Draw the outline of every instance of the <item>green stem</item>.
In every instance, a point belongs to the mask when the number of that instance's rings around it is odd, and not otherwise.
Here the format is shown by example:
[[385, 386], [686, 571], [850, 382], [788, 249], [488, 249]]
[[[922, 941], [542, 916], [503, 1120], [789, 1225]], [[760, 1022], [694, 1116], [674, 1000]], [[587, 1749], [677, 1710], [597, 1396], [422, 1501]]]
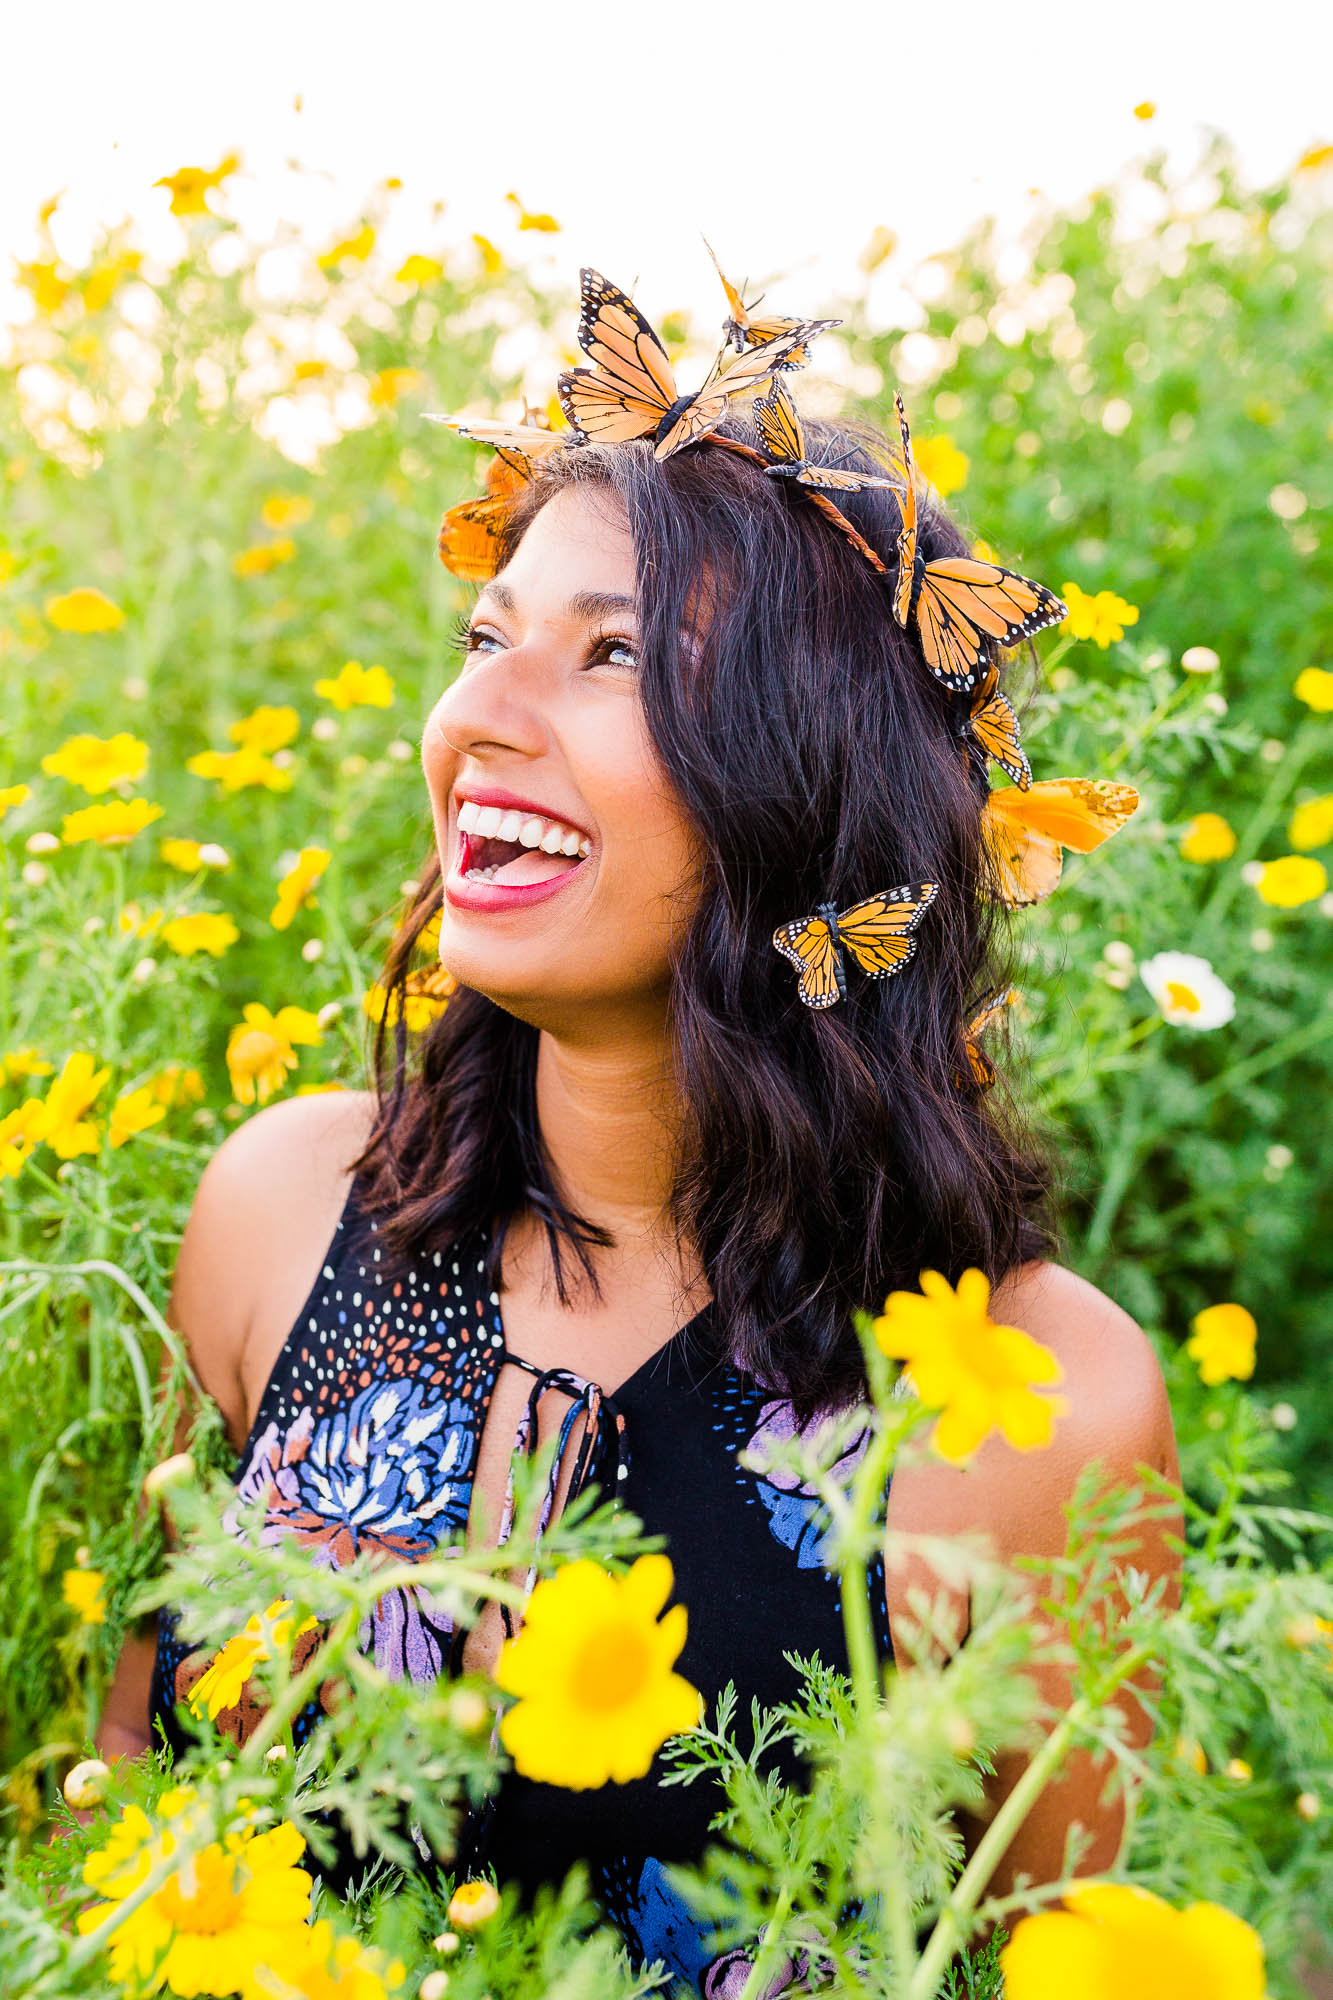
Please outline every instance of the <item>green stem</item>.
[[1092, 1693], [1075, 1702], [1045, 1740], [999, 1809], [943, 1907], [908, 1990], [907, 2000], [933, 2000], [941, 1976], [950, 1957], [964, 1945], [971, 1929], [971, 1919], [984, 1888], [1047, 1781], [1058, 1766], [1082, 1725], [1098, 1712], [1115, 1690], [1152, 1656], [1152, 1648], [1144, 1644], [1129, 1650]]
[[1088, 1255], [1099, 1255], [1106, 1247], [1119, 1205], [1133, 1175], [1142, 1123], [1142, 1083], [1137, 1077], [1127, 1093], [1127, 1101], [1120, 1121], [1118, 1136], [1089, 1226], [1085, 1246]]
[[852, 1487], [849, 1529], [852, 1548], [841, 1575], [843, 1621], [855, 1710], [867, 1720], [877, 1707], [882, 1691], [876, 1646], [869, 1604], [868, 1569], [863, 1540], [899, 1441], [897, 1430], [888, 1426], [876, 1434], [858, 1469]]
[[781, 1927], [790, 1913], [792, 1900], [791, 1889], [784, 1887], [778, 1895], [763, 1943], [746, 1979], [738, 2000], [763, 2000], [766, 1980], [777, 1967], [782, 1951]]

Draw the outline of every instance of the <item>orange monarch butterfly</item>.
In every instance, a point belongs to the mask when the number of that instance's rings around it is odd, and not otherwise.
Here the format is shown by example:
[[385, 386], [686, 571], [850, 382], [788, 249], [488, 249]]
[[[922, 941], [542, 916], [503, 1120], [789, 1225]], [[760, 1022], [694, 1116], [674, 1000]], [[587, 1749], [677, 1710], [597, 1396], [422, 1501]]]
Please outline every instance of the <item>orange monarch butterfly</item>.
[[1031, 767], [1020, 740], [1016, 714], [1009, 700], [998, 688], [998, 671], [992, 666], [972, 703], [967, 720], [967, 728], [988, 756], [995, 761], [1020, 790], [1027, 791], [1032, 785]]
[[1011, 986], [994, 990], [984, 998], [965, 1030], [966, 1051], [973, 1074], [978, 1084], [985, 1088], [992, 1086], [996, 1079], [996, 1068], [979, 1046], [979, 1038], [1019, 996], [1016, 988]]
[[[800, 320], [780, 315], [766, 315], [760, 318], [753, 318], [739, 291], [726, 277], [711, 246], [704, 237], [704, 242], [725, 292], [731, 316], [723, 325], [724, 337], [739, 354], [747, 347], [760, 344], [800, 326]], [[782, 366], [786, 368], [800, 368], [809, 358], [803, 346], [794, 351]]]
[[427, 412], [429, 420], [451, 428], [470, 441], [490, 445], [521, 479], [530, 478], [534, 461], [571, 442], [569, 434], [540, 423], [525, 421], [519, 425], [502, 424], [490, 419]]
[[813, 915], [778, 927], [771, 944], [800, 971], [799, 998], [808, 1007], [824, 1010], [846, 997], [844, 947], [870, 978], [885, 979], [902, 969], [914, 954], [917, 943], [911, 934], [938, 892], [937, 885], [925, 883], [886, 890], [857, 903], [840, 914], [832, 903], [820, 904]]
[[1138, 807], [1138, 793], [1132, 786], [1103, 780], [1068, 778], [1037, 782], [1025, 790], [1002, 788], [989, 793], [982, 815], [982, 829], [994, 870], [998, 897], [1009, 908], [1024, 908], [1046, 898], [1058, 885], [1062, 869], [1062, 847], [1089, 853], [1121, 828]]
[[915, 473], [902, 395], [894, 394], [907, 476], [900, 500], [902, 523], [897, 549], [898, 571], [892, 608], [899, 624], [905, 627], [913, 614], [928, 669], [953, 693], [972, 691], [988, 661], [988, 640], [1007, 648], [1067, 616], [1067, 605], [1042, 584], [997, 565], [970, 557], [944, 558], [926, 564], [918, 548]]
[[488, 581], [496, 572], [502, 524], [514, 494], [526, 483], [527, 475], [518, 473], [506, 458], [496, 457], [487, 470], [487, 494], [458, 503], [444, 514], [438, 538], [438, 554], [445, 567], [466, 582]]
[[771, 462], [764, 467], [768, 474], [793, 478], [803, 486], [809, 497], [879, 572], [886, 573], [888, 567], [828, 495], [815, 489], [829, 485], [843, 491], [866, 486], [892, 486], [892, 480], [810, 464], [804, 457], [804, 436], [795, 406], [785, 388], [775, 379], [768, 393], [754, 402], [753, 415]]
[[616, 442], [651, 437], [658, 460], [707, 435], [725, 417], [730, 396], [762, 386], [780, 366], [789, 365], [794, 352], [814, 335], [841, 322], [834, 320], [800, 322], [785, 334], [751, 348], [724, 367], [717, 363], [703, 387], [692, 395], [680, 397], [666, 352], [653, 329], [625, 293], [592, 269], [581, 270], [582, 309], [577, 341], [594, 366], [565, 372], [558, 378], [557, 393], [566, 418], [582, 440]]

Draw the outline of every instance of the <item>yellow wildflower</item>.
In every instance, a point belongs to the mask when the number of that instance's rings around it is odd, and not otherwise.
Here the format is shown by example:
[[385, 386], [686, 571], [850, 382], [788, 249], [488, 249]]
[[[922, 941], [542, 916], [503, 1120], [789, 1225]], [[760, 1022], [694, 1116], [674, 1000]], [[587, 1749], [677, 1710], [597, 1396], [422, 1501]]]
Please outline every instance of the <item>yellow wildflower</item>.
[[[443, 1013], [457, 984], [450, 975], [437, 966], [426, 970], [409, 973], [405, 986], [403, 1015], [409, 1035], [423, 1032]], [[399, 1008], [396, 996], [376, 981], [363, 996], [363, 1012], [376, 1024], [387, 1014], [389, 1027], [397, 1023]]]
[[43, 1138], [63, 1161], [98, 1149], [97, 1129], [85, 1116], [105, 1085], [111, 1073], [109, 1065], [96, 1071], [94, 1058], [86, 1052], [78, 1052], [68, 1057], [60, 1074], [50, 1086], [44, 1100], [46, 1116]]
[[885, 225], [879, 224], [873, 229], [870, 237], [858, 257], [859, 268], [868, 275], [880, 268], [897, 249], [899, 240], [897, 234]]
[[1293, 687], [1296, 697], [1320, 714], [1333, 712], [1333, 671], [1316, 667], [1306, 667], [1298, 676]]
[[516, 192], [511, 191], [505, 195], [505, 200], [517, 210], [517, 226], [520, 231], [534, 231], [542, 233], [558, 233], [561, 226], [551, 213], [529, 211]]
[[335, 243], [318, 258], [319, 268], [330, 272], [344, 262], [364, 261], [370, 256], [376, 241], [375, 231], [369, 223], [364, 223], [355, 234]]
[[316, 357], [297, 362], [293, 370], [293, 379], [297, 382], [322, 379], [329, 371], [329, 363]]
[[1198, 1740], [1179, 1735], [1175, 1741], [1173, 1761], [1187, 1765], [1199, 1775], [1206, 1775], [1208, 1768], [1207, 1756]]
[[1122, 640], [1125, 626], [1138, 623], [1139, 609], [1113, 592], [1104, 590], [1089, 596], [1074, 582], [1064, 582], [1061, 592], [1070, 609], [1060, 628], [1077, 639], [1090, 639], [1104, 650], [1114, 641]]
[[[249, 1827], [203, 1847], [121, 1921], [108, 1942], [110, 1973], [117, 1984], [139, 1991], [150, 1981], [180, 1995], [253, 1995], [256, 1966], [286, 1967], [307, 1948], [311, 1876], [296, 1866], [305, 1848], [304, 1837], [286, 1821], [261, 1832]], [[93, 1931], [139, 1887], [160, 1861], [176, 1852], [177, 1835], [171, 1824], [154, 1824], [140, 1808], [128, 1806], [105, 1846], [87, 1857], [83, 1881], [109, 1898], [81, 1912], [76, 1922], [81, 1933]], [[178, 1789], [158, 1803], [162, 1817], [188, 1827]]]
[[663, 1553], [641, 1556], [624, 1578], [615, 1578], [590, 1559], [571, 1561], [532, 1589], [517, 1636], [504, 1642], [495, 1672], [496, 1685], [519, 1698], [500, 1720], [500, 1737], [521, 1775], [578, 1790], [647, 1775], [656, 1752], [670, 1735], [697, 1727], [701, 1710], [700, 1692], [672, 1669], [687, 1637], [687, 1608], [678, 1604], [656, 1622], [673, 1586], [672, 1564]]
[[42, 1057], [39, 1051], [31, 1045], [25, 1045], [0, 1057], [0, 1086], [27, 1077], [53, 1075], [53, 1065]]
[[293, 559], [296, 553], [296, 543], [287, 536], [268, 544], [257, 544], [237, 553], [232, 559], [232, 568], [235, 575], [241, 578], [251, 578], [269, 573], [276, 567]]
[[61, 838], [65, 845], [72, 845], [93, 840], [104, 846], [124, 845], [164, 813], [161, 806], [138, 797], [86, 807], [63, 817]]
[[10, 808], [22, 804], [30, 794], [30, 788], [25, 784], [17, 784], [9, 787], [0, 787], [0, 821], [2, 821]]
[[365, 668], [358, 661], [348, 660], [335, 678], [323, 678], [314, 683], [314, 691], [343, 713], [355, 706], [366, 705], [386, 708], [394, 701], [394, 681], [380, 664]]
[[123, 279], [136, 273], [142, 262], [141, 253], [126, 249], [113, 258], [93, 266], [82, 282], [81, 293], [84, 306], [89, 313], [98, 313], [109, 303]]
[[285, 1082], [287, 1072], [298, 1067], [295, 1045], [320, 1046], [323, 1037], [315, 1015], [296, 1006], [283, 1006], [276, 1016], [260, 1003], [248, 1003], [243, 1010], [243, 1023], [232, 1027], [225, 1056], [235, 1098], [242, 1104], [263, 1103]]
[[1296, 163], [1295, 171], [1300, 172], [1316, 171], [1333, 160], [1333, 144], [1319, 144], [1307, 150]]
[[167, 838], [160, 843], [160, 852], [162, 859], [175, 869], [188, 874], [196, 872], [201, 865], [199, 842], [184, 838]]
[[265, 498], [260, 510], [260, 516], [264, 526], [275, 531], [306, 524], [313, 517], [314, 503], [308, 495], [276, 492]]
[[1239, 1758], [1232, 1758], [1226, 1766], [1226, 1775], [1239, 1782], [1247, 1782], [1253, 1778], [1253, 1769], [1247, 1761]]
[[1063, 1371], [1051, 1352], [1020, 1329], [993, 1323], [988, 1314], [990, 1283], [980, 1270], [965, 1270], [955, 1291], [939, 1272], [922, 1271], [920, 1293], [897, 1291], [889, 1295], [883, 1315], [873, 1322], [876, 1340], [885, 1354], [905, 1361], [912, 1388], [926, 1406], [943, 1411], [931, 1438], [936, 1452], [955, 1463], [963, 1461], [997, 1428], [1016, 1449], [1027, 1450], [1049, 1445], [1054, 1418], [1068, 1410], [1065, 1398], [1036, 1394], [1031, 1385], [1063, 1380]]
[[421, 285], [435, 282], [443, 276], [443, 265], [435, 259], [417, 253], [408, 256], [395, 274], [396, 282]]
[[1156, 114], [1156, 104], [1149, 100], [1145, 100], [1133, 106], [1133, 116], [1138, 120], [1145, 122], [1150, 121]]
[[300, 719], [296, 709], [288, 705], [277, 706], [261, 705], [248, 716], [229, 725], [228, 734], [230, 740], [242, 748], [269, 754], [290, 744], [299, 733]]
[[104, 793], [114, 785], [136, 781], [144, 775], [149, 759], [149, 745], [126, 732], [119, 732], [107, 740], [92, 734], [80, 734], [70, 737], [57, 750], [41, 758], [41, 768], [48, 774], [66, 778], [92, 795]]
[[232, 752], [205, 751], [187, 759], [186, 768], [191, 774], [218, 780], [228, 795], [250, 787], [261, 786], [275, 792], [289, 791], [294, 781], [291, 771], [277, 766], [263, 752], [242, 748]]
[[1182, 839], [1180, 849], [1182, 858], [1195, 863], [1206, 863], [1228, 859], [1235, 851], [1237, 843], [1235, 833], [1225, 818], [1217, 813], [1205, 812], [1195, 815], [1190, 822]]
[[1185, 1345], [1186, 1351], [1198, 1365], [1201, 1382], [1213, 1387], [1227, 1379], [1249, 1379], [1254, 1372], [1257, 1336], [1256, 1322], [1248, 1310], [1239, 1304], [1229, 1302], [1205, 1308], [1192, 1321], [1193, 1335]]
[[1064, 1892], [1064, 1909], [1042, 1911], [1022, 1919], [999, 1954], [1006, 2000], [1063, 2000], [1076, 1993], [1079, 2000], [1119, 2000], [1131, 1993], [1139, 2000], [1179, 2000], [1186, 1995], [1208, 1995], [1210, 2000], [1265, 2000], [1264, 1950], [1258, 1934], [1241, 1919], [1217, 1904], [1198, 1901], [1180, 1912], [1144, 1888], [1119, 1883], [1076, 1884]]
[[187, 1067], [179, 1062], [171, 1062], [148, 1085], [156, 1100], [169, 1108], [188, 1103], [201, 1101], [205, 1094], [203, 1080], [197, 1069]]
[[935, 489], [942, 498], [962, 488], [967, 478], [970, 461], [946, 433], [913, 441], [913, 454], [917, 470]]
[[459, 1884], [453, 1894], [446, 1913], [448, 1923], [459, 1930], [471, 1930], [479, 1928], [496, 1914], [500, 1908], [501, 1898], [494, 1884], [486, 1879], [475, 1879]]
[[70, 281], [61, 275], [55, 261], [39, 261], [28, 263], [20, 263], [17, 268], [18, 281], [29, 293], [39, 311], [49, 315], [59, 310], [72, 289]]
[[253, 1995], [279, 2000], [343, 2000], [386, 2000], [401, 1987], [407, 1968], [400, 1958], [387, 1961], [381, 1949], [363, 1945], [355, 1936], [337, 1936], [327, 1918], [310, 1926], [295, 1948], [301, 1956], [285, 1958], [280, 1968], [256, 1965], [250, 1990]]
[[1306, 802], [1296, 807], [1289, 824], [1289, 838], [1293, 847], [1299, 850], [1306, 850], [1330, 844], [1333, 840], [1333, 793]]
[[0, 1118], [0, 1178], [18, 1176], [27, 1160], [45, 1136], [47, 1116], [42, 1099], [30, 1097], [15, 1109]]
[[105, 1583], [105, 1575], [96, 1569], [79, 1567], [65, 1571], [62, 1580], [62, 1596], [65, 1603], [78, 1612], [83, 1624], [105, 1624], [105, 1607], [102, 1595]]
[[217, 958], [239, 938], [239, 930], [232, 918], [225, 914], [200, 912], [179, 916], [163, 926], [162, 939], [172, 951], [185, 957], [203, 951]]
[[1260, 899], [1269, 906], [1281, 908], [1295, 908], [1322, 896], [1328, 888], [1328, 873], [1323, 863], [1307, 856], [1289, 855], [1264, 864], [1262, 874], [1255, 886]]
[[153, 935], [161, 924], [164, 913], [160, 907], [146, 913], [137, 902], [132, 901], [122, 906], [118, 914], [117, 925], [119, 932], [124, 935], [132, 935], [141, 938]]
[[[221, 1712], [235, 1707], [256, 1665], [271, 1658], [275, 1649], [285, 1650], [292, 1644], [292, 1621], [282, 1615], [290, 1610], [290, 1600], [280, 1598], [273, 1601], [262, 1615], [251, 1616], [241, 1634], [228, 1640], [188, 1695], [189, 1705], [196, 1717], [202, 1715], [206, 1706], [209, 1719], [214, 1721]], [[297, 1628], [297, 1635], [314, 1628], [316, 1620], [311, 1616]]]
[[392, 408], [402, 396], [420, 387], [424, 379], [419, 371], [411, 367], [397, 366], [379, 371], [372, 379], [369, 392], [370, 401], [379, 407]]
[[46, 618], [57, 630], [84, 635], [114, 630], [124, 623], [125, 612], [100, 590], [90, 586], [81, 586], [46, 601], [44, 611]]
[[491, 277], [503, 274], [505, 267], [504, 258], [494, 243], [481, 234], [473, 233], [472, 239], [481, 256], [484, 275]]
[[111, 1109], [108, 1134], [110, 1147], [115, 1150], [123, 1145], [132, 1137], [165, 1118], [165, 1109], [156, 1099], [151, 1085], [144, 1085], [116, 1100]]
[[152, 185], [167, 188], [171, 193], [170, 212], [178, 216], [205, 215], [211, 213], [205, 197], [238, 169], [240, 162], [239, 154], [227, 153], [215, 168], [208, 170], [197, 167], [182, 167], [176, 174], [159, 179]]
[[331, 851], [312, 846], [302, 848], [295, 866], [282, 877], [278, 885], [278, 899], [271, 914], [270, 922], [275, 929], [284, 930], [289, 927], [297, 911], [305, 905], [316, 905], [312, 892], [331, 860]]
[[971, 544], [971, 554], [974, 559], [994, 564], [999, 564], [999, 557], [993, 546], [984, 539], [980, 538]]

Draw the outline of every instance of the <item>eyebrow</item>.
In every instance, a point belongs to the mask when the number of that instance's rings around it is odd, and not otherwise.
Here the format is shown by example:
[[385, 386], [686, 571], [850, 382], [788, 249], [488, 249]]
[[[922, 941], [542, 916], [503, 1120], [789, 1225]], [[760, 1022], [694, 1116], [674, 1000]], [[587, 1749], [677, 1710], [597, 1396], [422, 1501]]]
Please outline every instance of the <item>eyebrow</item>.
[[[637, 608], [634, 598], [621, 594], [592, 591], [578, 591], [568, 599], [563, 609], [571, 621], [594, 622], [622, 612], [635, 613]], [[498, 580], [487, 583], [477, 601], [489, 596], [503, 609], [511, 613], [517, 612], [517, 598], [511, 588]]]

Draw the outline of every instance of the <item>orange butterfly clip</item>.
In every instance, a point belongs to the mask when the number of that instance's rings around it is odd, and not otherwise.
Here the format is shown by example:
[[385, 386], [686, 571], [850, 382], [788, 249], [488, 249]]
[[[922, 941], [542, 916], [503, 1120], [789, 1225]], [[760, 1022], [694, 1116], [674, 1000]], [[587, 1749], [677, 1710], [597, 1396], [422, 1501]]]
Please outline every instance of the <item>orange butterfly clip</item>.
[[982, 829], [994, 869], [998, 899], [1011, 909], [1030, 906], [1051, 894], [1061, 880], [1063, 847], [1082, 853], [1091, 852], [1124, 825], [1140, 803], [1133, 786], [1104, 780], [1068, 778], [1036, 782], [1026, 789], [1003, 788], [989, 792], [982, 816]]
[[926, 563], [919, 552], [915, 476], [909, 433], [901, 394], [895, 395], [907, 479], [901, 498], [902, 525], [898, 542], [898, 573], [893, 594], [893, 612], [902, 627], [914, 616], [921, 647], [930, 671], [953, 693], [973, 690], [988, 662], [990, 641], [1006, 649], [1067, 616], [1067, 605], [1045, 586], [996, 564], [969, 557], [949, 557]]
[[1020, 790], [1028, 791], [1032, 784], [1031, 767], [1020, 738], [1017, 717], [1010, 701], [998, 688], [998, 670], [992, 664], [968, 712], [966, 727], [990, 759], [994, 760]]
[[832, 903], [821, 904], [811, 916], [778, 927], [771, 944], [800, 971], [799, 996], [804, 1005], [825, 1010], [847, 996], [844, 948], [870, 978], [884, 979], [903, 969], [915, 953], [916, 941], [912, 933], [938, 892], [936, 885], [927, 883], [891, 889], [863, 900], [839, 914]]
[[[710, 244], [704, 239], [704, 243], [725, 292], [731, 316], [723, 325], [724, 337], [740, 354], [746, 347], [758, 345], [800, 327], [802, 322], [789, 316], [771, 315], [755, 318], [747, 307], [740, 292], [727, 278]], [[803, 345], [794, 351], [783, 365], [787, 368], [800, 368], [809, 358]]]
[[763, 386], [779, 367], [794, 365], [793, 354], [818, 333], [841, 323], [836, 320], [798, 322], [784, 334], [752, 347], [723, 367], [719, 359], [700, 391], [680, 396], [669, 360], [656, 333], [624, 292], [589, 267], [581, 271], [582, 308], [577, 341], [594, 366], [562, 373], [556, 390], [566, 418], [582, 440], [616, 442], [651, 437], [658, 460], [706, 436], [724, 419], [730, 397]]
[[501, 526], [514, 493], [531, 478], [535, 461], [567, 443], [569, 434], [540, 423], [526, 407], [524, 421], [515, 427], [489, 419], [427, 413], [429, 420], [449, 427], [471, 441], [492, 446], [498, 454], [487, 470], [487, 493], [459, 503], [445, 513], [438, 538], [439, 560], [455, 575], [468, 582], [486, 581], [495, 573]]
[[770, 461], [764, 469], [770, 476], [794, 479], [877, 571], [886, 572], [886, 564], [821, 488], [847, 491], [868, 487], [890, 487], [895, 483], [889, 479], [811, 463], [806, 459], [804, 434], [792, 397], [777, 378], [766, 393], [755, 401], [753, 414]]
[[970, 1066], [978, 1084], [985, 1088], [992, 1086], [996, 1079], [996, 1068], [980, 1047], [978, 1038], [1019, 998], [1017, 989], [1011, 986], [995, 989], [985, 997], [965, 1030], [965, 1043]]

